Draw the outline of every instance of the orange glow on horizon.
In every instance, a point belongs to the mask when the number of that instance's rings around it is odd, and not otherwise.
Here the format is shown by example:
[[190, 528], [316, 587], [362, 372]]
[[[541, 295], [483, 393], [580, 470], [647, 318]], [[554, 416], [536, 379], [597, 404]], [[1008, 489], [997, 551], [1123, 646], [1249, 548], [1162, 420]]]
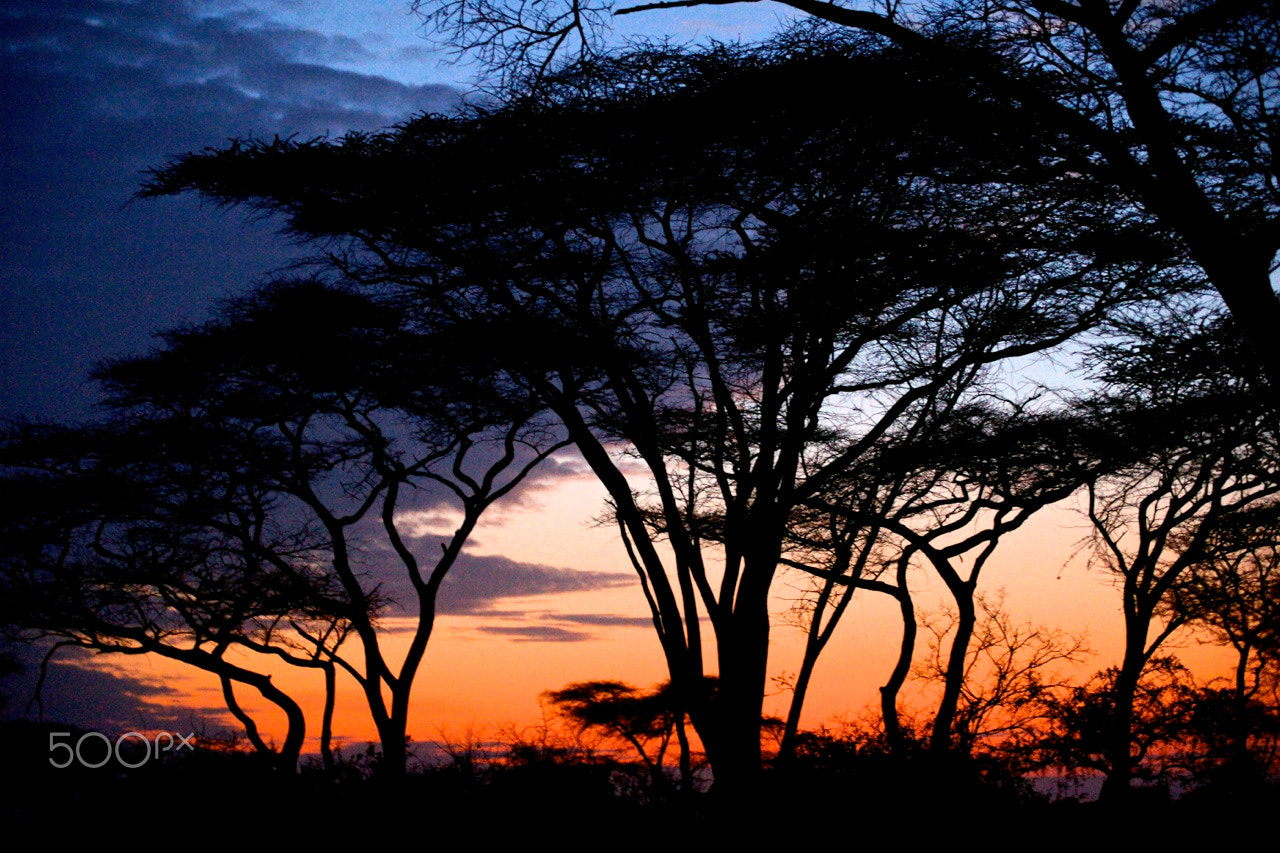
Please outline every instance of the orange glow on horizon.
[[[666, 680], [666, 668], [638, 584], [590, 592], [500, 599], [491, 606], [496, 614], [441, 615], [414, 686], [409, 732], [415, 742], [495, 737], [500, 729], [519, 730], [545, 721], [539, 695], [574, 682], [612, 678], [645, 688]], [[980, 590], [1006, 590], [1006, 605], [1017, 621], [1086, 634], [1097, 653], [1079, 668], [1079, 681], [1119, 661], [1123, 633], [1118, 592], [1078, 549], [1083, 520], [1066, 508], [1052, 508], [1006, 539], [983, 572]], [[592, 523], [604, 503], [601, 490], [591, 479], [583, 477], [525, 491], [519, 502], [485, 519], [475, 536], [476, 552], [558, 567], [625, 572], [631, 571], [614, 531]], [[902, 635], [897, 606], [888, 596], [864, 592], [851, 604], [818, 666], [808, 694], [802, 727], [860, 717], [878, 703], [878, 689], [892, 669]], [[103, 655], [93, 663], [166, 683], [175, 692], [164, 706], [238, 731], [239, 726], [226, 711], [216, 677], [155, 657], [123, 660]], [[803, 577], [788, 569], [775, 582], [775, 620], [770, 643], [770, 674], [776, 677], [794, 676], [800, 666], [804, 632], [779, 618], [803, 584]], [[307, 711], [306, 753], [317, 753], [324, 682], [319, 673], [260, 658], [252, 662]], [[340, 670], [334, 724], [335, 742], [349, 753], [378, 738], [360, 688]], [[1231, 652], [1176, 637], [1170, 647], [1202, 680], [1225, 673], [1231, 665]], [[285, 730], [283, 714], [243, 685], [236, 694], [266, 737], [280, 743]], [[936, 609], [946, 602], [946, 590], [934, 575], [919, 569], [912, 580], [918, 611]], [[785, 718], [791, 694], [778, 683], [770, 683], [765, 713]], [[520, 631], [551, 627], [581, 639], [552, 642], [522, 637]], [[402, 630], [385, 635], [388, 658], [398, 665], [409, 639]], [[632, 618], [637, 624], [622, 626], [573, 621], [579, 613]], [[919, 690], [909, 684], [903, 703], [919, 702]], [[353, 639], [343, 652], [358, 662], [358, 647]], [[917, 642], [917, 657], [925, 651], [923, 631]], [[715, 660], [708, 629], [707, 661]]]

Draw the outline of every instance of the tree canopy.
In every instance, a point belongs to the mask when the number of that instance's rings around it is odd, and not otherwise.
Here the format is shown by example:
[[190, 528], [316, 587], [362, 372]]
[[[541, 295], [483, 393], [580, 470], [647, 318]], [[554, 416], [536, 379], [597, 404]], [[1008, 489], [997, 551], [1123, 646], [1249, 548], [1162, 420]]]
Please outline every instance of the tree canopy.
[[[647, 693], [619, 681], [583, 681], [545, 695], [569, 720], [630, 742], [658, 791], [668, 788], [663, 760], [673, 734], [680, 744], [682, 790], [695, 789], [688, 719], [727, 798], [753, 796], [766, 760], [761, 741], [778, 577], [799, 570], [812, 578], [807, 642], [777, 765], [796, 755], [801, 710], [816, 661], [856, 592], [892, 595], [903, 620], [898, 659], [880, 693], [885, 742], [899, 759], [927, 738], [931, 768], [957, 768], [990, 735], [1026, 757], [1038, 731], [1044, 761], [1104, 772], [1108, 797], [1194, 740], [1227, 742], [1234, 768], [1264, 767], [1246, 721], [1276, 718], [1257, 698], [1274, 687], [1274, 551], [1278, 358], [1269, 343], [1280, 312], [1270, 277], [1280, 237], [1273, 152], [1280, 31], [1268, 0], [885, 4], [883, 11], [781, 0], [815, 19], [760, 45], [685, 49], [654, 43], [600, 53], [592, 31], [613, 8], [609, 0], [417, 3], [462, 48], [515, 59], [494, 99], [454, 115], [421, 115], [380, 133], [242, 140], [180, 157], [153, 172], [141, 195], [190, 194], [263, 213], [309, 249], [308, 278], [273, 281], [221, 306], [211, 322], [164, 332], [152, 353], [102, 365], [104, 416], [82, 428], [23, 424], [4, 435], [0, 492], [19, 509], [3, 519], [0, 568], [3, 622], [102, 652], [165, 655], [218, 675], [230, 710], [266, 751], [234, 691], [249, 684], [286, 712], [290, 728], [277, 763], [295, 765], [305, 726], [299, 706], [250, 663], [256, 655], [324, 670], [331, 712], [337, 671], [358, 683], [380, 735], [383, 770], [405, 772], [411, 691], [435, 625], [438, 593], [483, 514], [558, 449], [571, 445], [601, 484], [671, 677]], [[979, 590], [980, 575], [1007, 534], [1073, 493], [1082, 496], [1099, 565], [1118, 586], [1126, 642], [1122, 661], [1075, 691], [1043, 670], [1083, 649], [1065, 634], [1015, 624]], [[916, 578], [939, 578], [953, 605], [916, 674], [942, 681], [929, 735], [914, 738], [896, 703], [917, 653]], [[1237, 648], [1235, 692], [1200, 690], [1160, 646], [1189, 622]], [[1042, 356], [1085, 359], [1076, 391], [1036, 387], [1021, 368]], [[405, 510], [449, 504], [457, 521], [452, 534], [424, 544], [407, 531]], [[414, 621], [403, 660], [392, 654], [378, 620], [398, 607]], [[619, 9], [627, 14], [715, 1], [675, 0]]]
[[[1280, 18], [1274, 0], [1012, 0], [1006, 2], [868, 3], [855, 6], [809, 0], [776, 0], [821, 27], [859, 33], [894, 44], [922, 67], [958, 61], [957, 45], [984, 44], [1004, 57], [1006, 64], [956, 71], [999, 97], [1067, 134], [1090, 152], [1071, 166], [1110, 184], [1177, 237], [1186, 256], [1203, 271], [1232, 313], [1273, 388], [1280, 385], [1280, 365], [1269, 339], [1280, 322], [1280, 304], [1271, 281], [1280, 244], [1280, 202], [1274, 131], [1280, 101]], [[557, 63], [557, 54], [589, 55], [601, 48], [610, 17], [755, 0], [659, 0], [649, 3], [579, 0], [534, 4], [496, 0], [421, 0], [414, 5], [431, 29], [456, 48], [476, 55], [508, 76], [544, 72]]]
[[[42, 631], [97, 651], [161, 654], [221, 675], [231, 711], [255, 734], [225, 679], [252, 684], [290, 714], [290, 735], [280, 763], [295, 766], [305, 725], [300, 709], [260, 672], [233, 662], [234, 653], [245, 651], [325, 669], [332, 712], [334, 666], [348, 672], [362, 688], [384, 744], [383, 771], [403, 773], [411, 687], [434, 626], [437, 593], [482, 513], [562, 444], [525, 398], [457, 373], [442, 362], [439, 344], [410, 329], [404, 310], [315, 280], [275, 282], [223, 306], [212, 322], [167, 332], [155, 353], [105, 364], [98, 370], [110, 418], [79, 428], [28, 426], [8, 434], [4, 450], [6, 499], [25, 510], [6, 519], [3, 571], [7, 621], [26, 631]], [[460, 509], [460, 524], [433, 559], [401, 532], [403, 508], [452, 504]], [[390, 607], [402, 608], [415, 622], [408, 653], [398, 668], [387, 657], [378, 624]], [[412, 599], [393, 601], [383, 591], [388, 569], [363, 552], [370, 541], [380, 541]], [[350, 633], [360, 640], [352, 659], [337, 647]]]
[[[859, 39], [799, 38], [755, 49], [641, 50], [572, 67], [517, 92], [504, 104], [460, 117], [423, 116], [389, 132], [330, 140], [245, 142], [179, 159], [154, 175], [146, 195], [194, 191], [216, 201], [282, 214], [290, 232], [327, 247], [322, 261], [446, 335], [459, 371], [529, 394], [552, 411], [605, 488], [651, 609], [673, 681], [724, 785], [742, 784], [758, 772], [769, 629], [768, 600], [794, 513], [893, 442], [929, 434], [989, 383], [1001, 361], [1051, 349], [1157, 296], [1196, 289], [1147, 218], [1070, 164], [1089, 153], [1044, 119], [1021, 112], [980, 83], [988, 68], [1018, 74], [999, 53], [963, 51], [968, 76]], [[704, 688], [702, 614], [713, 632], [719, 684], [714, 701]], [[619, 446], [645, 468], [638, 478], [612, 448]]]

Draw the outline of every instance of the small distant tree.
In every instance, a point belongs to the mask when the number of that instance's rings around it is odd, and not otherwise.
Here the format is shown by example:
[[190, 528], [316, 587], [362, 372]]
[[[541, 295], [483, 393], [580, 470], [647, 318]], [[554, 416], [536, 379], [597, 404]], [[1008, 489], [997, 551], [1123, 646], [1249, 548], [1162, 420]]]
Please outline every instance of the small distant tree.
[[[1017, 624], [1004, 607], [1004, 591], [993, 595], [977, 595], [979, 620], [967, 647], [963, 681], [952, 727], [955, 751], [964, 755], [984, 754], [999, 757], [1011, 766], [1021, 764], [1030, 747], [1043, 735], [1050, 706], [1071, 685], [1070, 674], [1063, 670], [1082, 663], [1092, 652], [1084, 637], [1027, 623]], [[945, 682], [949, 666], [947, 638], [955, 631], [957, 617], [953, 610], [946, 608], [937, 613], [925, 614], [921, 620], [927, 635], [929, 653], [913, 668], [913, 678], [925, 684]]]
[[[785, 565], [803, 571], [809, 584], [789, 609], [788, 619], [805, 633], [805, 647], [796, 676], [776, 679], [792, 693], [775, 764], [783, 768], [794, 760], [801, 737], [800, 721], [809, 687], [819, 659], [858, 590], [874, 590], [894, 596], [904, 615], [903, 649], [914, 648], [915, 632], [914, 605], [904, 582], [910, 558], [894, 557], [878, 547], [879, 527], [849, 520], [845, 511], [811, 511], [796, 514], [791, 526], [789, 546], [780, 561]], [[885, 715], [886, 725], [893, 728], [892, 741], [902, 745], [896, 712]], [[896, 704], [900, 665], [891, 677], [886, 693], [892, 692]], [[886, 578], [896, 564], [896, 583]], [[872, 501], [880, 496], [873, 492]]]
[[[1101, 774], [1108, 780], [1119, 777], [1154, 784], [1166, 784], [1184, 777], [1199, 689], [1188, 670], [1174, 656], [1151, 657], [1133, 689], [1122, 682], [1123, 671], [1113, 666], [1094, 675], [1086, 684], [1048, 698], [1048, 732], [1039, 739], [1038, 764], [1069, 774]], [[1124, 768], [1117, 768], [1114, 739], [1115, 720], [1122, 713], [1128, 721]]]
[[1238, 656], [1231, 689], [1240, 701], [1275, 692], [1280, 686], [1280, 502], [1271, 500], [1224, 515], [1201, 537], [1195, 554], [1187, 554], [1192, 544], [1189, 536], [1176, 537], [1173, 546], [1193, 559], [1185, 575], [1174, 588], [1167, 606], [1169, 619], [1177, 619], [1206, 633], [1213, 641], [1230, 646]]
[[582, 731], [594, 731], [630, 745], [646, 770], [651, 789], [660, 792], [670, 787], [664, 762], [673, 738], [678, 739], [681, 786], [684, 791], [692, 790], [692, 764], [683, 708], [668, 682], [646, 691], [618, 681], [579, 682], [542, 695], [553, 707]]
[[1214, 795], [1227, 796], [1255, 791], [1275, 782], [1280, 769], [1280, 706], [1274, 685], [1269, 690], [1252, 694], [1241, 700], [1232, 687], [1221, 688], [1210, 684], [1197, 694], [1190, 721], [1188, 770], [1197, 786], [1202, 786]]
[[[794, 561], [790, 563], [842, 586], [840, 602], [858, 588], [888, 593], [899, 603], [904, 632], [895, 668], [880, 692], [887, 739], [900, 753], [908, 746], [897, 720], [897, 697], [912, 668], [917, 626], [908, 580], [909, 570], [919, 563], [942, 579], [954, 603], [954, 623], [948, 637], [942, 691], [929, 740], [929, 751], [939, 756], [953, 749], [954, 732], [969, 665], [970, 644], [979, 622], [978, 587], [982, 571], [1003, 538], [1020, 527], [1041, 510], [1069, 496], [1109, 464], [1096, 448], [1107, 439], [1094, 427], [1067, 411], [1033, 412], [1031, 403], [957, 405], [955, 401], [940, 397], [935, 414], [904, 435], [887, 434], [877, 452], [833, 482], [833, 489], [808, 504], [833, 516], [826, 547], [847, 568], [837, 572]], [[838, 604], [818, 636], [828, 636], [842, 609]], [[812, 627], [808, 650], [819, 650]]]

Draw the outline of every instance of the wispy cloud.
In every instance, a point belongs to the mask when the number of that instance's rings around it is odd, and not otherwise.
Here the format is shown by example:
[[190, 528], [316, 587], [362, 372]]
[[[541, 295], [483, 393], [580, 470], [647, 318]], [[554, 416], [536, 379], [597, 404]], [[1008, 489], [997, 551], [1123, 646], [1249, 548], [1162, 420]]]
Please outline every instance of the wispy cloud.
[[575, 624], [604, 627], [630, 627], [651, 629], [653, 625], [652, 617], [644, 616], [635, 617], [612, 614], [561, 614], [556, 617], [557, 621], [567, 622]]
[[559, 626], [549, 625], [526, 625], [524, 626], [484, 626], [477, 629], [485, 633], [509, 637], [518, 642], [580, 642], [592, 639], [592, 635], [585, 632], [576, 631]]

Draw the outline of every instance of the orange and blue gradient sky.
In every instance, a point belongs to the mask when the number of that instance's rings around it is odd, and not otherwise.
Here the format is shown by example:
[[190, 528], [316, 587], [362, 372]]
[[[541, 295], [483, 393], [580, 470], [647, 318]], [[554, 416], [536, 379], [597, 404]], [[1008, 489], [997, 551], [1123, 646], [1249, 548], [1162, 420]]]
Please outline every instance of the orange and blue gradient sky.
[[[240, 137], [313, 136], [383, 128], [420, 111], [446, 111], [462, 103], [473, 72], [424, 40], [408, 0], [346, 0], [336, 3], [283, 0], [135, 0], [10, 0], [0, 19], [0, 283], [0, 418], [70, 420], [91, 414], [96, 391], [85, 377], [97, 360], [145, 351], [155, 330], [206, 318], [215, 299], [245, 290], [288, 262], [296, 252], [262, 223], [185, 199], [131, 200], [146, 171], [176, 155]], [[604, 507], [603, 490], [568, 453], [553, 473], [539, 478], [485, 517], [473, 539], [418, 679], [410, 732], [418, 741], [540, 720], [539, 693], [574, 681], [609, 678], [647, 687], [666, 675], [639, 586], [612, 528], [593, 523]], [[1003, 543], [981, 586], [1008, 591], [1007, 605], [1018, 619], [1087, 634], [1098, 654], [1085, 665], [1088, 673], [1118, 660], [1121, 628], [1118, 594], [1077, 550], [1085, 531], [1082, 517], [1063, 507], [1047, 512]], [[159, 660], [99, 657], [92, 668], [55, 666], [46, 694], [46, 715], [89, 727], [186, 728], [193, 719], [228, 725], [217, 682]], [[901, 628], [892, 601], [868, 594], [851, 608], [820, 666], [808, 702], [807, 725], [862, 712], [889, 671]], [[666, 12], [626, 19], [629, 34], [752, 40], [765, 37], [784, 20], [777, 11], [754, 5]], [[336, 729], [350, 744], [373, 738], [373, 727], [352, 682], [343, 680]], [[779, 677], [797, 671], [803, 634], [780, 617], [773, 634], [770, 670]], [[312, 738], [318, 728], [319, 678], [280, 670], [277, 681], [308, 704]], [[806, 581], [790, 572], [777, 581], [775, 610], [781, 617]], [[1190, 644], [1181, 652], [1207, 676], [1226, 659]], [[916, 580], [924, 609], [942, 604], [942, 584], [921, 572]], [[767, 704], [771, 713], [784, 714], [788, 695], [780, 690]], [[6, 712], [19, 715], [27, 702], [17, 688]]]

